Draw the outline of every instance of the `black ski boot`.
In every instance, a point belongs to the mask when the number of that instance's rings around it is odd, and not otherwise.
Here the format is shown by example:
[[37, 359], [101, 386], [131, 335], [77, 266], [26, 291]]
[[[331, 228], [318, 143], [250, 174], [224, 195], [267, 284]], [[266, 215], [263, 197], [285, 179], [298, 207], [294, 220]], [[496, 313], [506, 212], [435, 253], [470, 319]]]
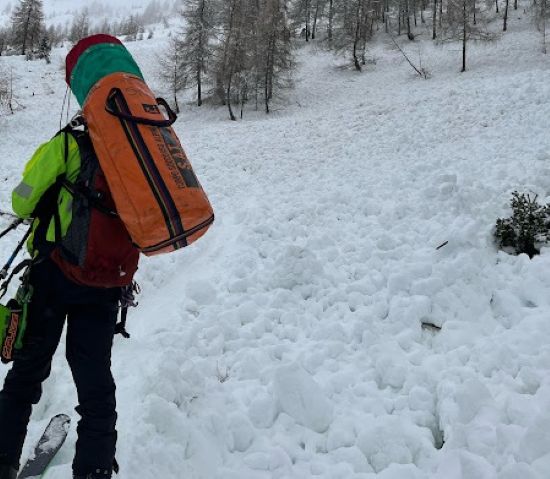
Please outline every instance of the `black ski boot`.
[[[73, 475], [73, 479], [111, 479], [113, 473], [109, 470], [96, 469], [96, 470], [92, 472], [85, 475]], [[0, 479], [4, 479], [1, 477], [0, 475]]]
[[3, 464], [5, 465], [0, 465], [0, 479], [16, 479], [18, 470], [12, 466]]

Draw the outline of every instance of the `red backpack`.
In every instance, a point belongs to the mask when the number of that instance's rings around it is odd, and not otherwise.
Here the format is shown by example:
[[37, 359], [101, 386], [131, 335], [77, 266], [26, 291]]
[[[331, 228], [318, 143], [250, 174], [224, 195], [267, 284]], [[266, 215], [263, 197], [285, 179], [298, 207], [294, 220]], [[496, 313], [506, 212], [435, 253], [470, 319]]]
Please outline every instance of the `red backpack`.
[[[81, 131], [68, 127], [62, 130], [66, 135], [72, 135], [78, 144], [81, 161], [81, 167], [76, 181], [72, 183], [65, 179], [60, 179], [61, 187], [70, 191], [73, 197], [72, 208], [72, 220], [65, 236], [61, 238], [58, 213], [55, 207], [54, 219], [56, 226], [56, 245], [50, 256], [68, 278], [79, 284], [95, 287], [116, 287], [127, 286], [131, 284], [138, 265], [139, 251], [133, 244], [123, 223], [116, 212], [114, 203], [104, 175], [101, 169], [87, 131]], [[68, 152], [68, 138], [65, 151]]]

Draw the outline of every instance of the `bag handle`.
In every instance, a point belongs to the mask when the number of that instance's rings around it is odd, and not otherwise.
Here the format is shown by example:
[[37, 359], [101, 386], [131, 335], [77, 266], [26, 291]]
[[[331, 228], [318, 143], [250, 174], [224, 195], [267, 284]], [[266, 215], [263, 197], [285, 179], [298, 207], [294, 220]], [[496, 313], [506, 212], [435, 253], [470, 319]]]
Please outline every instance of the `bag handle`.
[[164, 107], [168, 115], [169, 119], [159, 120], [135, 116], [130, 113], [121, 112], [119, 109], [115, 110], [112, 105], [116, 105], [115, 98], [118, 94], [124, 98], [121, 90], [117, 88], [113, 88], [109, 94], [105, 107], [105, 110], [110, 114], [121, 119], [135, 123], [151, 126], [162, 127], [168, 127], [175, 123], [177, 119], [177, 115], [163, 98], [156, 98], [157, 105]]

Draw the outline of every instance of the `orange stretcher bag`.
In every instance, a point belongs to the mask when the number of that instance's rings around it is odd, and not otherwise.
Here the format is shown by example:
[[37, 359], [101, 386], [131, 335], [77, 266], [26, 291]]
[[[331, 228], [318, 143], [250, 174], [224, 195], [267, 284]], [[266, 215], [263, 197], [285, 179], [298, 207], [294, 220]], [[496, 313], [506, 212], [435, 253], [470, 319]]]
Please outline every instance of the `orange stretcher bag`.
[[83, 40], [76, 45], [67, 58], [67, 76], [69, 84], [83, 107], [83, 113], [96, 154], [106, 179], [118, 213], [135, 245], [147, 256], [167, 252], [187, 246], [202, 236], [214, 221], [213, 210], [172, 127], [177, 117], [164, 100], [155, 97], [145, 82], [137, 66], [128, 52], [116, 38], [105, 35], [97, 35]]

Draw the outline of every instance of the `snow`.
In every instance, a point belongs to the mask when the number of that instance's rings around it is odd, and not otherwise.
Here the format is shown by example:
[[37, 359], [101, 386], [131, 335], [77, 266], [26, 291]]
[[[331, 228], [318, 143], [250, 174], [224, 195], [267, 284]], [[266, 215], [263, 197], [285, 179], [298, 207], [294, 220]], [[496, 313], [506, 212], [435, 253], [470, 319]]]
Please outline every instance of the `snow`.
[[[99, 26], [105, 18], [110, 22], [119, 21], [123, 19], [127, 19], [129, 15], [135, 15], [142, 14], [152, 0], [43, 0], [43, 6], [46, 26], [54, 25], [52, 26], [70, 24], [78, 13], [86, 9], [90, 12], [92, 26]], [[9, 12], [16, 5], [16, 0], [0, 0], [0, 26], [9, 22]], [[173, 10], [177, 0], [163, 0], [160, 4], [168, 11]]]
[[[172, 255], [143, 259], [138, 276], [143, 288], [139, 308], [129, 313], [130, 340], [116, 339], [112, 364], [118, 387], [120, 478], [281, 479], [285, 478], [368, 479], [547, 479], [550, 465], [550, 249], [531, 260], [496, 251], [491, 238], [496, 218], [509, 215], [508, 204], [512, 190], [531, 191], [550, 199], [550, 138], [547, 121], [550, 116], [550, 59], [539, 53], [541, 41], [528, 20], [515, 13], [509, 32], [497, 44], [470, 46], [469, 71], [461, 75], [458, 45], [403, 44], [414, 61], [420, 56], [433, 77], [427, 81], [417, 78], [401, 56], [382, 35], [369, 53], [375, 61], [362, 75], [339, 67], [341, 61], [311, 47], [299, 49], [296, 90], [269, 115], [247, 111], [243, 121], [229, 123], [225, 109], [186, 107], [175, 127], [213, 204], [218, 221], [199, 243]], [[51, 66], [14, 58], [1, 59], [18, 75], [17, 94], [25, 110], [0, 118], [1, 206], [8, 208], [10, 191], [17, 183], [26, 157], [57, 130], [63, 94], [62, 50], [57, 50]], [[41, 402], [34, 410], [25, 455], [53, 414], [71, 412], [77, 400], [61, 344]], [[154, 74], [162, 40], [156, 38], [128, 45], [157, 91], [161, 91]], [[73, 427], [47, 478], [60, 479], [69, 476], [76, 435]], [[0, 243], [0, 257], [7, 257], [17, 238]]]

